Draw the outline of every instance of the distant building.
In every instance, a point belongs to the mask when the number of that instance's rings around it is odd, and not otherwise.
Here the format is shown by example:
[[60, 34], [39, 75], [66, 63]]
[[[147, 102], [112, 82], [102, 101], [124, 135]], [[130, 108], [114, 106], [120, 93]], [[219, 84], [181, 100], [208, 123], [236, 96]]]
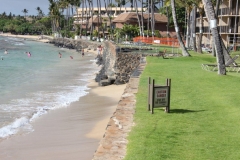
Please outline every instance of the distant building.
[[[167, 18], [166, 16], [159, 13], [154, 13], [155, 29], [155, 30], [159, 30], [159, 31], [161, 35], [167, 37], [167, 31], [172, 38], [176, 34], [174, 28], [172, 27], [167, 28]], [[121, 14], [113, 20], [113, 22], [116, 28], [122, 28], [124, 24], [138, 25], [138, 21], [137, 14], [136, 12], [126, 12], [128, 13], [123, 13]], [[151, 30], [151, 23], [148, 19], [152, 20], [151, 19], [151, 14], [145, 13], [143, 13], [143, 21], [144, 30], [147, 30], [147, 26], [149, 21], [149, 30]], [[140, 12], [139, 14], [139, 18], [142, 19], [142, 15]]]
[[[89, 9], [91, 8], [78, 8], [77, 13], [75, 13], [74, 18], [74, 24], [81, 24], [85, 22], [86, 22], [87, 19], [90, 19], [92, 15], [95, 16], [97, 16], [99, 11], [99, 14], [101, 14], [101, 17], [108, 17], [108, 15], [114, 18], [118, 16], [119, 14], [128, 12], [135, 11], [135, 8], [127, 7], [106, 7], [108, 8], [102, 7], [99, 9], [96, 7], [95, 7], [90, 11]], [[138, 8], [139, 13], [141, 10], [141, 8]], [[143, 12], [144, 11], [147, 9], [143, 8]]]
[[[240, 15], [239, 14], [240, 4], [239, 0], [223, 0], [219, 10], [218, 13], [218, 29], [221, 36], [225, 45], [228, 47], [234, 44], [234, 39], [235, 41], [235, 45], [240, 45], [240, 23], [239, 19]], [[212, 37], [210, 32], [209, 23], [207, 18], [205, 14], [204, 16], [203, 21], [203, 28], [202, 33], [203, 31], [203, 36], [202, 43], [206, 45], [212, 45]], [[196, 33], [199, 34], [199, 14], [197, 14], [197, 24]]]
[[[117, 7], [107, 7], [109, 8], [102, 7], [99, 11], [97, 7], [96, 6], [94, 9], [93, 7], [93, 12], [88, 10], [90, 9], [88, 8], [78, 8], [78, 12], [74, 15], [74, 25], [79, 24], [84, 28], [90, 28], [92, 24], [93, 30], [99, 30], [99, 34], [103, 32], [100, 28], [100, 27], [104, 28], [104, 32], [105, 34], [109, 34], [108, 33], [107, 29], [110, 28], [110, 24], [109, 17], [110, 15], [112, 18], [112, 28], [122, 28], [123, 24], [127, 24], [138, 25], [138, 22], [137, 15], [134, 8], [133, 9], [129, 7], [128, 8], [124, 7], [123, 8]], [[169, 27], [167, 30], [167, 17], [158, 13], [154, 13], [155, 23], [155, 30], [159, 30], [160, 34], [163, 36], [167, 36], [167, 31], [171, 37], [175, 36], [175, 31], [173, 27]], [[148, 14], [146, 8], [143, 8], [144, 30], [147, 30], [148, 16], [151, 20], [151, 14]], [[141, 8], [138, 8], [138, 10], [140, 18], [141, 18], [142, 14], [141, 13]], [[101, 15], [101, 18], [97, 16], [98, 11]], [[151, 30], [151, 21], [149, 24], [149, 30]], [[87, 25], [87, 21], [88, 19], [88, 23]], [[93, 19], [92, 17], [93, 14]]]

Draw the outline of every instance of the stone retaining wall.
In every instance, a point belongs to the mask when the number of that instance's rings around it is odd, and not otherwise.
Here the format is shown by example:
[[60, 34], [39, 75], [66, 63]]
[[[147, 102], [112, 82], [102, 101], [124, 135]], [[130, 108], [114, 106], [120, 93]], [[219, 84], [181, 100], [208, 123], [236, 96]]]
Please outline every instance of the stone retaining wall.
[[98, 57], [98, 64], [103, 66], [102, 67], [102, 68], [96, 76], [95, 80], [102, 86], [104, 86], [112, 84], [124, 84], [129, 82], [130, 77], [132, 73], [138, 66], [140, 62], [141, 56], [140, 54], [120, 52], [120, 50], [117, 46], [110, 42], [104, 42], [103, 45], [104, 49], [103, 51], [103, 55], [99, 56]]

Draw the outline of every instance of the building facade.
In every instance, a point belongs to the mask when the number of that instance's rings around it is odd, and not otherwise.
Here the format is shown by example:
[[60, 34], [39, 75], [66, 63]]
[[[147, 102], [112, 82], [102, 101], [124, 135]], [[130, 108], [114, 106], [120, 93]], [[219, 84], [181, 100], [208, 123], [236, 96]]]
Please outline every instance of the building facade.
[[[240, 1], [238, 0], [223, 0], [218, 11], [218, 26], [219, 34], [220, 34], [225, 45], [227, 47], [234, 45], [236, 46], [240, 46], [240, 24], [239, 17], [240, 17], [239, 13], [240, 5]], [[205, 14], [203, 17], [203, 26], [202, 30], [203, 32], [202, 43], [206, 46], [212, 46], [212, 37], [210, 32], [209, 23], [207, 18]], [[199, 34], [199, 30], [200, 22], [199, 16], [197, 13], [196, 33]]]
[[[85, 22], [93, 16], [97, 16], [98, 14], [102, 16], [100, 17], [105, 17], [105, 18], [109, 16], [113, 18], [113, 19], [122, 13], [130, 12], [134, 10], [135, 12], [135, 8], [127, 7], [110, 7], [104, 8], [106, 7], [97, 8], [99, 7], [94, 7], [94, 8], [90, 10], [90, 8], [78, 8], [78, 9], [74, 16], [74, 24], [81, 24]], [[139, 13], [141, 10], [141, 8], [138, 8]], [[144, 11], [147, 9], [143, 8], [143, 12]]]

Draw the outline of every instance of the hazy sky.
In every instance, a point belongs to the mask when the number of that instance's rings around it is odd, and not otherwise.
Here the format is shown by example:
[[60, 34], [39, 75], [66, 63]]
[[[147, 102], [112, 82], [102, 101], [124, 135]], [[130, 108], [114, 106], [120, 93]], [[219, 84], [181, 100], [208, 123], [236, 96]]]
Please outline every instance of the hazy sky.
[[0, 12], [1, 14], [5, 11], [7, 15], [11, 12], [12, 14], [19, 15], [24, 15], [22, 11], [23, 9], [27, 9], [28, 11], [27, 15], [37, 15], [37, 11], [36, 8], [39, 7], [41, 8], [45, 15], [47, 15], [49, 11], [48, 12], [49, 5], [49, 1], [47, 0], [0, 0]]

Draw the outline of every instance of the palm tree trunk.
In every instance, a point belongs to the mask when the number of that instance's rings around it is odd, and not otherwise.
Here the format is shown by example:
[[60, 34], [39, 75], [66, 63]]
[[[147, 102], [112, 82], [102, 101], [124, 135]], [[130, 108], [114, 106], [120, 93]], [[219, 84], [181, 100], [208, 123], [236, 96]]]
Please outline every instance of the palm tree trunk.
[[98, 39], [100, 43], [100, 39], [99, 28], [99, 11], [100, 13], [99, 2], [100, 4], [99, 0], [97, 0], [97, 4], [98, 10], [97, 16], [98, 24], [97, 22], [98, 30]]
[[104, 33], [103, 22], [101, 12], [101, 1], [99, 0], [99, 4], [100, 12], [100, 22], [101, 20], [100, 24], [101, 23], [102, 34], [104, 37]]
[[[218, 12], [220, 5], [220, 1], [218, 0], [216, 2], [216, 8], [215, 12], [217, 19], [218, 17]], [[214, 46], [215, 46], [213, 38], [212, 39], [212, 54], [215, 58], [216, 55], [216, 51]]]
[[172, 14], [173, 19], [176, 33], [177, 34], [177, 38], [179, 42], [180, 46], [182, 50], [182, 55], [185, 56], [191, 56], [188, 51], [187, 51], [185, 46], [182, 40], [179, 30], [176, 16], [175, 5], [175, 0], [171, 0]]
[[203, 28], [203, 8], [199, 8], [200, 20], [199, 25], [200, 23], [199, 30], [199, 34], [197, 47], [197, 51], [198, 53], [202, 53], [202, 42], [203, 30], [202, 26]]
[[140, 33], [140, 37], [142, 34], [141, 30], [142, 32], [140, 19], [139, 17], [138, 10], [137, 0], [134, 1], [135, 3], [136, 12], [137, 16], [138, 22]]
[[192, 9], [193, 15], [192, 28], [191, 26], [192, 30], [192, 35], [193, 45], [193, 49], [196, 53], [197, 52], [196, 43], [196, 34], [195, 30], [196, 26], [196, 6], [194, 6], [193, 11]]
[[168, 6], [166, 6], [167, 18], [167, 37], [170, 37], [169, 32], [169, 17]]
[[149, 0], [147, 0], [148, 2], [148, 16], [147, 29], [147, 37], [149, 37], [149, 32], [150, 26], [149, 28], [150, 18], [150, 11]]
[[[109, 14], [108, 8], [105, 0], [104, 1], [105, 9], [110, 23], [110, 32], [112, 28], [111, 27], [111, 18]], [[109, 36], [109, 33], [108, 34]]]
[[85, 26], [85, 35], [87, 38], [88, 26], [87, 28], [88, 24], [88, 18], [89, 20], [88, 16], [89, 8], [87, 5], [87, 0], [84, 0], [86, 11], [85, 18], [86, 16], [85, 21], [86, 19]]
[[144, 22], [143, 11], [143, 0], [141, 0], [141, 19], [142, 25], [141, 23], [142, 28], [141, 26], [142, 31], [142, 35], [144, 38], [144, 24], [143, 20]]
[[189, 7], [186, 7], [187, 15], [187, 27], [186, 40], [186, 47], [189, 48], [190, 32], [190, 12]]
[[81, 19], [81, 27], [80, 34], [82, 37], [83, 25], [83, 21], [84, 7], [84, 2], [83, 0], [81, 5], [82, 5]]
[[214, 39], [215, 48], [217, 53], [216, 55], [218, 67], [218, 74], [221, 75], [226, 75], [225, 61], [224, 58], [223, 51], [222, 47], [221, 38], [218, 31], [217, 24], [217, 20], [215, 15], [213, 6], [211, 0], [202, 0], [204, 5], [205, 11], [208, 19], [210, 23], [210, 27], [213, 39]]
[[154, 18], [153, 14], [154, 16], [153, 5], [153, 0], [151, 0], [151, 26], [152, 38], [154, 37], [154, 34], [153, 25]]

